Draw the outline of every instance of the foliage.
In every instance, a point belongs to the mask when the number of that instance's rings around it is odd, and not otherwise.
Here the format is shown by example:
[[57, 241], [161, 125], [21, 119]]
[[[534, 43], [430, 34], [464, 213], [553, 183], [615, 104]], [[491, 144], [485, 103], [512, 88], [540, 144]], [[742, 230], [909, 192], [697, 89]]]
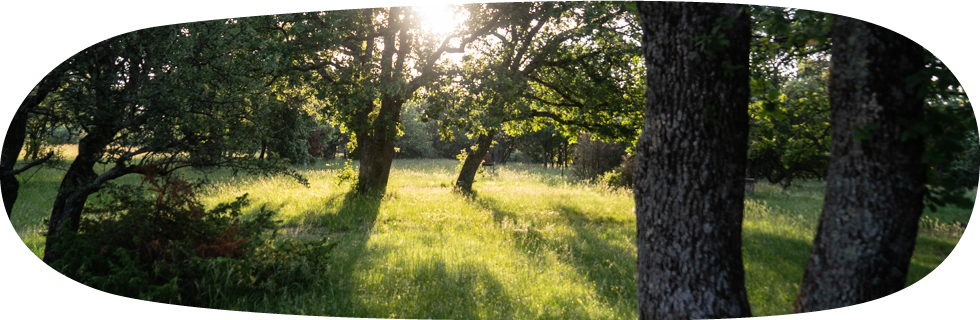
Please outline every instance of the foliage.
[[349, 159], [345, 161], [344, 166], [337, 175], [335, 179], [336, 181], [336, 185], [339, 186], [346, 182], [352, 182], [356, 181], [357, 177], [356, 173], [351, 164], [351, 160]]
[[779, 89], [756, 93], [766, 97], [756, 99], [749, 106], [751, 128], [748, 155], [750, 177], [762, 176], [771, 182], [787, 187], [791, 185], [794, 179], [803, 178], [808, 179], [825, 177], [830, 163], [830, 112], [826, 83], [828, 73], [829, 61], [818, 57], [797, 60], [798, 69], [794, 74], [781, 77]]
[[978, 154], [977, 121], [970, 101], [956, 77], [938, 58], [927, 52], [925, 67], [918, 77], [919, 81], [927, 81], [922, 93], [926, 102], [924, 120], [917, 123], [903, 123], [907, 128], [902, 138], [924, 137], [926, 146], [922, 161], [927, 165], [927, 184], [926, 203], [933, 211], [939, 206], [950, 204], [965, 208], [972, 208], [974, 203], [963, 196], [965, 190], [977, 187], [976, 179], [980, 170], [980, 154]]
[[521, 134], [516, 136], [515, 148], [519, 150], [533, 162], [545, 164], [555, 164], [568, 163], [561, 160], [567, 160], [567, 146], [575, 141], [568, 137], [551, 123], [548, 123], [540, 127], [528, 129]]
[[509, 158], [508, 156], [508, 161], [513, 162], [521, 163], [530, 162], [530, 159], [522, 152], [518, 150], [510, 154]]
[[319, 126], [313, 117], [303, 111], [288, 107], [271, 109], [271, 117], [265, 120], [270, 122], [262, 127], [262, 131], [271, 131], [262, 143], [267, 146], [270, 153], [287, 162], [293, 164], [307, 163], [313, 159], [313, 154], [311, 154], [308, 139]]
[[962, 152], [955, 155], [949, 166], [949, 170], [948, 174], [954, 179], [956, 185], [971, 189], [976, 189], [978, 182], [978, 176], [980, 176], [980, 141], [975, 133], [967, 137], [963, 142]]
[[622, 158], [622, 163], [614, 169], [604, 173], [598, 178], [601, 182], [612, 187], [619, 187], [632, 189], [634, 181], [635, 160], [632, 155], [624, 155]]
[[396, 141], [399, 157], [404, 158], [434, 158], [438, 156], [437, 151], [434, 146], [434, 141], [439, 139], [436, 123], [425, 118], [422, 118], [423, 102], [410, 101], [405, 104], [401, 117], [402, 135], [400, 135]]
[[201, 204], [196, 193], [200, 186], [184, 180], [170, 177], [159, 178], [151, 175], [143, 179], [151, 195], [144, 195], [143, 187], [119, 185], [104, 189], [98, 196], [100, 200], [87, 210], [77, 233], [71, 232], [56, 239], [56, 245], [65, 255], [51, 266], [81, 283], [110, 293], [147, 300], [196, 306], [207, 306], [232, 297], [275, 293], [289, 286], [295, 286], [314, 277], [318, 265], [327, 255], [331, 247], [326, 241], [301, 242], [289, 239], [276, 241], [276, 235], [267, 231], [275, 229], [274, 212], [262, 207], [245, 220], [243, 211], [249, 204], [246, 193], [232, 202], [222, 203], [206, 210]]
[[749, 107], [750, 123], [748, 158], [748, 176], [754, 178], [760, 176], [788, 188], [795, 179], [824, 178], [830, 162], [829, 101], [825, 84], [828, 76], [830, 43], [829, 29], [832, 16], [825, 13], [785, 8], [761, 6], [751, 6], [753, 21], [753, 39], [750, 52], [752, 99]]
[[639, 55], [639, 34], [635, 18], [622, 3], [538, 2], [487, 5], [474, 20], [500, 17], [498, 29], [475, 41], [471, 51], [464, 52], [461, 61], [450, 67], [430, 89], [426, 96], [429, 102], [425, 111], [430, 117], [440, 119], [441, 130], [455, 128], [475, 136], [494, 130], [514, 137], [552, 126], [569, 135], [584, 129], [609, 140], [633, 141], [638, 134], [642, 110], [643, 82], [634, 80], [643, 70]]
[[348, 138], [340, 132], [338, 128], [334, 126], [324, 125], [320, 124], [313, 131], [309, 133], [309, 137], [306, 140], [308, 154], [313, 158], [325, 160], [332, 160], [340, 148], [345, 145]]

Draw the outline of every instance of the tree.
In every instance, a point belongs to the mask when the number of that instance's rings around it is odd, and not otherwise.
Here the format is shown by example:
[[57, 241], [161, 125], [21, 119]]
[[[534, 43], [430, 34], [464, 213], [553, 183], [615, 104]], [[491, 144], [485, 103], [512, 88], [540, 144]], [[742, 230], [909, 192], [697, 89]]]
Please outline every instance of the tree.
[[745, 290], [741, 246], [746, 148], [748, 128], [747, 108], [749, 96], [749, 16], [745, 6], [725, 4], [640, 2], [638, 6], [643, 28], [643, 51], [646, 59], [647, 99], [643, 130], [637, 143], [634, 188], [637, 220], [638, 302], [640, 319], [748, 317], [750, 312]]
[[781, 82], [780, 90], [770, 91], [779, 95], [773, 99], [758, 99], [749, 106], [751, 125], [749, 147], [749, 174], [753, 179], [756, 175], [764, 177], [771, 183], [780, 184], [785, 188], [790, 186], [795, 178], [825, 178], [830, 159], [830, 128], [829, 103], [826, 87], [827, 68], [830, 60], [822, 59], [802, 59], [797, 62], [798, 69], [795, 74], [786, 76]]
[[[256, 105], [249, 102], [267, 98], [266, 78], [252, 69], [263, 64], [262, 58], [242, 49], [250, 45], [247, 26], [228, 19], [139, 30], [108, 39], [83, 50], [62, 64], [66, 74], [59, 94], [69, 121], [86, 133], [78, 142], [78, 154], [66, 171], [55, 198], [48, 228], [44, 262], [52, 263], [63, 255], [51, 246], [60, 235], [78, 230], [82, 210], [88, 197], [115, 179], [128, 174], [166, 175], [185, 167], [203, 168], [220, 166], [249, 172], [290, 173], [277, 163], [258, 161], [254, 156], [257, 144], [250, 139], [255, 128], [248, 114]], [[105, 170], [95, 171], [98, 165], [105, 165]]]
[[420, 118], [423, 107], [419, 101], [409, 101], [405, 106], [401, 121], [403, 134], [398, 137], [396, 144], [398, 151], [399, 157], [412, 158], [435, 158], [437, 152], [433, 145], [434, 141], [439, 138], [438, 129], [434, 123]]
[[788, 8], [752, 6], [753, 34], [750, 56], [752, 97], [750, 107], [750, 128], [748, 175], [753, 178], [761, 176], [786, 188], [797, 178], [825, 178], [830, 156], [829, 109], [826, 87], [826, 74], [829, 63], [829, 41], [830, 15], [825, 13]]
[[313, 86], [324, 115], [339, 123], [353, 134], [360, 164], [355, 192], [381, 194], [385, 192], [394, 154], [403, 104], [414, 96], [421, 87], [435, 80], [441, 69], [438, 63], [445, 52], [460, 52], [480, 34], [490, 31], [494, 18], [489, 18], [490, 24], [470, 29], [472, 34], [456, 33], [440, 37], [427, 32], [422, 27], [419, 15], [413, 8], [396, 7], [283, 15], [268, 17], [263, 31], [280, 50], [269, 50], [268, 54], [280, 63], [277, 76], [289, 77], [293, 87]]
[[488, 35], [474, 42], [474, 50], [464, 55], [462, 67], [444, 77], [430, 99], [428, 114], [443, 116], [445, 126], [452, 126], [477, 137], [477, 145], [468, 151], [456, 183], [457, 191], [470, 192], [480, 164], [490, 147], [495, 135], [502, 132], [516, 136], [526, 131], [537, 131], [551, 124], [562, 128], [565, 136], [575, 137], [581, 127], [603, 138], [632, 140], [638, 130], [639, 109], [637, 101], [641, 95], [642, 85], [632, 80], [641, 67], [639, 62], [638, 29], [625, 3], [534, 2], [487, 5], [487, 9], [503, 12], [499, 27]]
[[829, 85], [831, 113], [832, 157], [828, 175], [826, 196], [816, 235], [794, 308], [795, 313], [837, 308], [873, 300], [904, 289], [909, 262], [914, 248], [919, 218], [922, 212], [926, 178], [921, 159], [925, 148], [923, 136], [915, 134], [913, 127], [922, 121], [924, 104], [922, 89], [928, 78], [922, 79], [926, 57], [923, 48], [907, 38], [879, 26], [862, 21], [840, 16], [834, 18], [832, 29], [833, 55]]
[[39, 111], [40, 106], [45, 99], [61, 85], [65, 70], [59, 67], [48, 74], [32, 91], [24, 100], [16, 111], [6, 134], [0, 154], [0, 188], [5, 209], [9, 218], [18, 195], [19, 185], [16, 175], [48, 160], [52, 154], [32, 162], [18, 169], [14, 169], [19, 155], [23, 148], [26, 136], [30, 113]]

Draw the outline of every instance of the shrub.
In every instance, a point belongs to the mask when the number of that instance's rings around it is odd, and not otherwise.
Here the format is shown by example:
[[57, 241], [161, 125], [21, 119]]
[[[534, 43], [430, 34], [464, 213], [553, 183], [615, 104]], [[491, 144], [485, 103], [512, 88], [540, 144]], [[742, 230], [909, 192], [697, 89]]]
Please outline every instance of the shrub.
[[97, 196], [98, 200], [86, 210], [77, 233], [70, 233], [53, 240], [65, 255], [51, 266], [71, 278], [97, 289], [124, 296], [154, 301], [195, 306], [213, 306], [223, 298], [257, 296], [290, 287], [283, 283], [299, 285], [312, 282], [315, 268], [333, 246], [323, 241], [302, 242], [290, 239], [277, 240], [271, 211], [263, 207], [246, 219], [242, 210], [248, 205], [247, 194], [207, 210], [202, 207], [195, 194], [200, 185], [176, 178], [160, 178], [150, 175], [144, 179], [144, 185], [151, 193], [145, 194], [142, 186], [111, 186]]
[[625, 148], [618, 145], [597, 140], [592, 140], [588, 135], [584, 134], [579, 137], [574, 149], [575, 157], [572, 167], [573, 174], [580, 179], [593, 180], [614, 169], [621, 164], [621, 159], [625, 152]]
[[520, 151], [513, 151], [509, 156], [507, 160], [509, 162], [516, 162], [521, 163], [528, 162], [530, 161], [529, 157]]
[[633, 188], [633, 179], [635, 164], [634, 158], [631, 154], [630, 156], [623, 156], [621, 164], [617, 167], [603, 174], [598, 179], [603, 183], [613, 187]]

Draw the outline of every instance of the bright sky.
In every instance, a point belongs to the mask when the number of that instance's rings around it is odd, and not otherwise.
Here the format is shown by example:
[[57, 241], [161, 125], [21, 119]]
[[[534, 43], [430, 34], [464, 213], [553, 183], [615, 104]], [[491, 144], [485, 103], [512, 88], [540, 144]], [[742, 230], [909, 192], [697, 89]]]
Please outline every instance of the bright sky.
[[451, 5], [427, 5], [414, 7], [421, 11], [423, 22], [429, 30], [438, 35], [445, 35], [451, 32], [459, 22], [456, 18]]

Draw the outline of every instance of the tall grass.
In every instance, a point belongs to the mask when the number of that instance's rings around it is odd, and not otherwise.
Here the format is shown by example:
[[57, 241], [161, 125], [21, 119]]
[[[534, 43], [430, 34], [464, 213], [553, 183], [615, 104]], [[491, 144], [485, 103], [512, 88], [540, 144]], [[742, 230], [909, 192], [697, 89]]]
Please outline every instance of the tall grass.
[[[277, 211], [286, 235], [299, 238], [327, 238], [339, 244], [320, 269], [319, 281], [298, 285], [284, 295], [243, 298], [223, 301], [217, 306], [225, 309], [277, 313], [360, 317], [437, 318], [636, 319], [636, 231], [632, 192], [578, 182], [562, 176], [560, 170], [514, 164], [498, 166], [494, 172], [477, 178], [474, 194], [465, 196], [451, 191], [457, 160], [395, 160], [387, 193], [380, 198], [349, 195], [349, 182], [338, 183], [335, 178], [343, 164], [335, 162], [296, 167], [311, 180], [309, 189], [286, 177], [236, 177], [222, 171], [208, 174], [214, 184], [203, 192], [206, 207], [249, 193], [253, 211], [262, 206]], [[754, 194], [746, 198], [743, 244], [747, 288], [754, 315], [789, 314], [812, 242], [823, 199], [824, 183], [811, 180], [787, 190], [760, 182]], [[909, 284], [920, 279], [937, 266], [953, 248], [971, 211], [944, 208], [938, 213], [926, 213], [909, 276]], [[40, 221], [48, 215], [61, 172], [43, 168], [24, 182], [14, 215], [14, 225], [27, 245], [40, 255], [44, 239], [37, 234], [46, 227]]]

